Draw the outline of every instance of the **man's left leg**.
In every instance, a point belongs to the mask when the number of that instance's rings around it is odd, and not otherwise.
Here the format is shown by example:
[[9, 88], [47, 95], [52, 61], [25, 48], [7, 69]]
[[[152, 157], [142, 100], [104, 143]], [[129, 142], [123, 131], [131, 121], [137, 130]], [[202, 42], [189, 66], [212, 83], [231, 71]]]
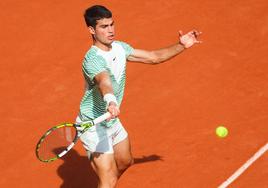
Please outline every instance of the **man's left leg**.
[[127, 137], [122, 141], [120, 142], [115, 145], [114, 146], [114, 155], [118, 170], [119, 174], [119, 177], [132, 165], [134, 161], [131, 153], [131, 149], [130, 142], [128, 137]]

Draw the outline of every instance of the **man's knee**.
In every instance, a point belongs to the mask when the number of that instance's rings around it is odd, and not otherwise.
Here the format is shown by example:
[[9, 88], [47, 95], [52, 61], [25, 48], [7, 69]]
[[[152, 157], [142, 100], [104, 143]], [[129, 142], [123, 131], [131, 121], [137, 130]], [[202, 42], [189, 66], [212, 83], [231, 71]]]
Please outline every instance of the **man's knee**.
[[99, 177], [99, 187], [115, 188], [117, 183], [118, 179], [117, 175], [110, 175], [108, 176], [104, 177], [106, 178]]
[[118, 180], [118, 175], [117, 166], [115, 162], [114, 157], [112, 154], [106, 154], [94, 153], [93, 155], [92, 162], [93, 168], [97, 174], [99, 178], [99, 187], [104, 188], [102, 187], [113, 188], [115, 187]]
[[118, 167], [119, 172], [120, 171], [124, 171], [132, 165], [134, 164], [134, 160], [135, 159], [131, 158], [127, 160], [118, 161], [118, 165], [117, 163]]
[[102, 170], [104, 171], [100, 174], [99, 175], [99, 183], [100, 187], [104, 187], [111, 188], [117, 187], [116, 186], [118, 179], [118, 175], [116, 171], [112, 168], [107, 168]]

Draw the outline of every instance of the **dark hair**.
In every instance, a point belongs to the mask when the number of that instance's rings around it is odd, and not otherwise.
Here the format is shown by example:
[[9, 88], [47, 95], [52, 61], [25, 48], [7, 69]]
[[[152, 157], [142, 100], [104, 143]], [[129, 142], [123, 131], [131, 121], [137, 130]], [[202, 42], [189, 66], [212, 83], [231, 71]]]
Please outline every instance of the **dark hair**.
[[92, 26], [94, 29], [97, 23], [97, 19], [98, 20], [105, 18], [111, 18], [112, 16], [112, 14], [110, 10], [109, 10], [105, 7], [101, 5], [95, 5], [91, 7], [90, 7], [85, 11], [84, 16], [87, 27]]

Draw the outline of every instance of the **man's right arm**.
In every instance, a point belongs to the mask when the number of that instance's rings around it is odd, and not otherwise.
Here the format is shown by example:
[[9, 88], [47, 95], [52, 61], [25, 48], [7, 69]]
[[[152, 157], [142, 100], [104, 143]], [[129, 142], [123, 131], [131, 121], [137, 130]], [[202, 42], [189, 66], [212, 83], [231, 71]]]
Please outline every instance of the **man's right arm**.
[[94, 78], [105, 101], [108, 103], [107, 106], [107, 111], [111, 113], [112, 115], [111, 119], [114, 118], [116, 118], [120, 113], [120, 111], [118, 107], [116, 99], [113, 92], [112, 82], [111, 82], [109, 73], [107, 71], [103, 71], [95, 76], [95, 78]]

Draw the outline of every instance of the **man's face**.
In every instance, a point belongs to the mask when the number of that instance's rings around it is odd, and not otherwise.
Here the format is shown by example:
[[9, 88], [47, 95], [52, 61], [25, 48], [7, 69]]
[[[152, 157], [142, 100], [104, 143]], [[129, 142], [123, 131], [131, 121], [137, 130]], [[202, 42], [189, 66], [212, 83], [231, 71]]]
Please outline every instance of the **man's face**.
[[97, 23], [95, 29], [93, 28], [91, 28], [91, 35], [92, 33], [95, 37], [96, 42], [99, 42], [106, 45], [110, 45], [113, 42], [115, 33], [114, 28], [114, 22], [112, 18], [102, 18], [104, 19], [97, 20]]

